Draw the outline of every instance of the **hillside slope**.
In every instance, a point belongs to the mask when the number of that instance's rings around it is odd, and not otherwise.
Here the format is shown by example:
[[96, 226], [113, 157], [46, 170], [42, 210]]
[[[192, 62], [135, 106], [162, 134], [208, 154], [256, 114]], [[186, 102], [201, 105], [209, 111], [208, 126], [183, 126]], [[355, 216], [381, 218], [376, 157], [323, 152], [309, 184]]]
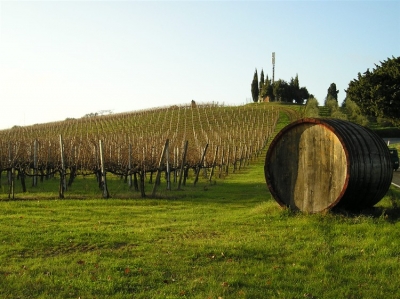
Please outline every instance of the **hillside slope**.
[[[188, 143], [186, 162], [188, 167], [196, 167], [205, 152], [204, 165], [234, 163], [243, 157], [248, 158], [264, 149], [274, 130], [281, 111], [289, 115], [291, 119], [295, 119], [298, 113], [289, 106], [265, 103], [233, 107], [213, 105], [173, 106], [166, 108], [102, 116], [89, 117], [24, 127], [18, 127], [0, 131], [0, 170], [9, 170], [13, 168], [21, 172], [29, 173], [33, 169], [50, 172], [57, 172], [62, 167], [83, 173], [99, 170], [100, 156], [103, 156], [103, 164], [108, 172], [128, 175], [142, 170], [155, 171], [167, 139], [170, 159], [173, 167], [179, 167], [185, 143]], [[100, 147], [104, 148], [100, 154]]]

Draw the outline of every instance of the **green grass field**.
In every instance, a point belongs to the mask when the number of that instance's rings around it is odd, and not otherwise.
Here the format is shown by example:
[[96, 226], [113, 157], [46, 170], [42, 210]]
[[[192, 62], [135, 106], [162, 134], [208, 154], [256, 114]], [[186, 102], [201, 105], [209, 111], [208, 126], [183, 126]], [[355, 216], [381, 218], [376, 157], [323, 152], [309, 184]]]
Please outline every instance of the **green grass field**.
[[[281, 208], [270, 195], [264, 179], [265, 153], [252, 160], [250, 164], [225, 178], [214, 178], [210, 184], [203, 176], [194, 187], [192, 173], [182, 191], [176, 190], [176, 183], [169, 192], [163, 180], [156, 197], [140, 199], [140, 193], [129, 189], [124, 181], [117, 177], [109, 176], [110, 199], [103, 199], [94, 177], [78, 177], [63, 199], [58, 199], [58, 178], [40, 182], [36, 188], [28, 186], [27, 193], [21, 193], [17, 182], [15, 200], [8, 200], [8, 187], [4, 173], [1, 179], [0, 202], [0, 298], [249, 298], [400, 298], [400, 191], [392, 187], [380, 203], [374, 208], [356, 213], [340, 211], [308, 215]], [[146, 182], [147, 194], [151, 193], [152, 185]], [[277, 128], [281, 128], [288, 119], [284, 119]]]
[[125, 198], [129, 192], [121, 179], [110, 180], [110, 193], [115, 195], [112, 199], [102, 199], [93, 178], [81, 178], [76, 183], [86, 187], [84, 196], [72, 188], [64, 200], [57, 200], [57, 192], [30, 191], [27, 199], [10, 201], [2, 193], [0, 224], [0, 298], [399, 298], [400, 256], [399, 192], [394, 189], [373, 209], [356, 214], [334, 213], [307, 215], [280, 208], [267, 191], [263, 171], [264, 157], [260, 156], [240, 172], [210, 183], [203, 178], [196, 187], [189, 183], [182, 190], [163, 191], [164, 198], [154, 199]]

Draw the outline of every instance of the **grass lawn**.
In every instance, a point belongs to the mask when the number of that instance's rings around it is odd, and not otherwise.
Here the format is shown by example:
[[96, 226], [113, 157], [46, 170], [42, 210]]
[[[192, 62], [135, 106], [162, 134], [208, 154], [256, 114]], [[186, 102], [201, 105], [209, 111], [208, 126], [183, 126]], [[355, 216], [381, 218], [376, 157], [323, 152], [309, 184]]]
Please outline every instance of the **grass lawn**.
[[[400, 253], [399, 192], [393, 188], [375, 209], [355, 214], [329, 212], [325, 214], [307, 215], [280, 208], [267, 191], [263, 170], [264, 156], [238, 172], [224, 179], [218, 179], [210, 184], [204, 178], [194, 187], [189, 180], [183, 191], [162, 191], [160, 199], [141, 199], [118, 179], [110, 180], [111, 199], [102, 199], [93, 178], [79, 178], [66, 193], [66, 200], [57, 200], [57, 179], [53, 183], [55, 192], [46, 192], [42, 186], [53, 182], [40, 183], [36, 189], [29, 188], [23, 199], [7, 200], [6, 185], [0, 197], [0, 298], [400, 298]], [[84, 194], [73, 189], [83, 190]]]

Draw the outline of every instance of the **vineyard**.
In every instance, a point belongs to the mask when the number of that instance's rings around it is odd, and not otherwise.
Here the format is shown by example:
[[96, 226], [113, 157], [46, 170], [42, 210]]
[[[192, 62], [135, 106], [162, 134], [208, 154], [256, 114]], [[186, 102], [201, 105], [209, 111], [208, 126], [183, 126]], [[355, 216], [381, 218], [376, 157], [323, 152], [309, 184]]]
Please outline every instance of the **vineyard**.
[[9, 198], [14, 198], [14, 188], [16, 179], [21, 182], [23, 192], [26, 191], [26, 178], [31, 178], [32, 186], [52, 177], [60, 178], [59, 197], [63, 199], [64, 193], [77, 176], [95, 175], [105, 198], [109, 196], [107, 185], [106, 174], [118, 175], [145, 198], [144, 183], [147, 173], [152, 184], [155, 173], [153, 195], [160, 182], [161, 172], [165, 172], [167, 189], [171, 189], [171, 180], [179, 186], [185, 184], [189, 170], [193, 170], [196, 184], [201, 168], [211, 182], [213, 176], [226, 176], [231, 171], [235, 171], [265, 148], [279, 118], [280, 106], [268, 105], [252, 105], [233, 107], [210, 104], [197, 105], [193, 103], [186, 106], [178, 106], [103, 116], [96, 116], [65, 120], [60, 122], [13, 128], [0, 131], [0, 179], [6, 172], [6, 179], [9, 186]]
[[[212, 105], [183, 106], [69, 120], [0, 131], [0, 199], [1, 205], [0, 236], [0, 298], [194, 298], [399, 298], [399, 245], [394, 240], [399, 239], [399, 190], [393, 187], [376, 207], [358, 212], [348, 211], [327, 211], [323, 213], [299, 213], [279, 206], [266, 186], [264, 170], [267, 149], [278, 132], [302, 113], [298, 106], [267, 103], [232, 107]], [[103, 199], [105, 182], [110, 190], [110, 199]], [[161, 171], [160, 182], [155, 195], [151, 194]], [[65, 184], [64, 199], [58, 201], [59, 191]], [[144, 181], [146, 197], [141, 199]], [[183, 188], [178, 191], [181, 174]], [[199, 181], [195, 186], [195, 179], [200, 170]], [[168, 171], [170, 175], [170, 185], [168, 190]], [[139, 187], [135, 187], [135, 174]], [[27, 190], [23, 193], [24, 180]], [[186, 186], [184, 180], [188, 169]]]

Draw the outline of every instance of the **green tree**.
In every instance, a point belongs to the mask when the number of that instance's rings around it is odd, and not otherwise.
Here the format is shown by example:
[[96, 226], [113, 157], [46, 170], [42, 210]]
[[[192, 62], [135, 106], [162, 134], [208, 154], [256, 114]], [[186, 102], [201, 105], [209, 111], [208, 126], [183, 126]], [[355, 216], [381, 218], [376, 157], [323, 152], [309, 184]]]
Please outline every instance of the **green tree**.
[[358, 73], [358, 77], [350, 82], [346, 92], [347, 98], [356, 103], [360, 109], [362, 113], [368, 116], [372, 116], [378, 118], [385, 118], [395, 125], [400, 125], [400, 57], [393, 57], [381, 62], [381, 66], [375, 64], [375, 68], [371, 72], [369, 69], [363, 74]]
[[291, 103], [294, 99], [296, 103], [298, 102], [299, 92], [300, 89], [299, 84], [298, 76], [297, 73], [295, 78], [292, 77], [289, 83], [289, 99], [288, 99]]
[[263, 87], [264, 83], [264, 75], [263, 68], [260, 75], [259, 88], [259, 89], [260, 94]]
[[258, 101], [259, 91], [258, 82], [258, 78], [257, 69], [256, 69], [254, 74], [252, 83], [251, 84], [251, 90], [253, 102], [257, 102]]
[[337, 101], [338, 101], [338, 97], [339, 89], [338, 91], [335, 83], [331, 83], [328, 89], [327, 94], [326, 100], [330, 97], [336, 100]]
[[304, 105], [304, 110], [302, 110], [302, 116], [305, 117], [318, 117], [319, 115], [319, 113], [318, 100], [313, 97], [309, 97], [311, 98], [308, 98], [305, 107]]
[[264, 75], [263, 68], [260, 75], [259, 88], [259, 94], [258, 98], [259, 102], [261, 99], [259, 98], [262, 98], [262, 94], [261, 93], [264, 83]]
[[[290, 83], [289, 83], [284, 80], [280, 79], [272, 83], [268, 76], [263, 81], [264, 75], [262, 70], [259, 85], [259, 94], [262, 99], [268, 97], [270, 102], [275, 101], [288, 102], [292, 103], [294, 99], [294, 101], [299, 104], [303, 104], [304, 100], [308, 99], [310, 96], [306, 87], [300, 87], [297, 73], [295, 78], [291, 78]], [[255, 89], [254, 81], [256, 80], [256, 74], [254, 75], [252, 86], [252, 95], [253, 93], [253, 88]], [[254, 101], [254, 95], [253, 98]]]
[[329, 108], [331, 114], [337, 110], [338, 108], [339, 110], [338, 103], [333, 97], [329, 96], [328, 96], [325, 101], [325, 106]]
[[[345, 109], [347, 113], [347, 117], [349, 121], [359, 124], [363, 126], [367, 126], [368, 124], [368, 119], [362, 114], [360, 109], [356, 103], [349, 99], [346, 99], [346, 104], [344, 108]], [[342, 107], [344, 106], [343, 104]]]
[[269, 100], [272, 101], [273, 101], [273, 92], [272, 83], [268, 76], [269, 75], [267, 75], [264, 81], [264, 83], [261, 90], [260, 89], [260, 94], [261, 98], [269, 97]]
[[294, 101], [293, 100], [298, 104], [303, 104], [305, 99], [306, 101], [309, 97], [310, 96], [306, 87], [300, 87], [298, 76], [298, 74], [297, 73], [295, 78], [291, 78], [291, 80], [289, 84], [290, 88], [290, 102]]
[[341, 119], [347, 119], [347, 116], [339, 108], [337, 100], [333, 97], [329, 95], [326, 100], [325, 102], [325, 106], [329, 108], [330, 113], [331, 117]]
[[286, 102], [290, 101], [290, 89], [289, 85], [285, 80], [279, 79], [273, 83], [273, 94], [274, 100], [282, 102]]
[[295, 101], [298, 102], [296, 103], [303, 104], [304, 100], [306, 100], [310, 98], [310, 97], [313, 98], [313, 95], [310, 95], [306, 87], [301, 87], [299, 91], [299, 101]]

